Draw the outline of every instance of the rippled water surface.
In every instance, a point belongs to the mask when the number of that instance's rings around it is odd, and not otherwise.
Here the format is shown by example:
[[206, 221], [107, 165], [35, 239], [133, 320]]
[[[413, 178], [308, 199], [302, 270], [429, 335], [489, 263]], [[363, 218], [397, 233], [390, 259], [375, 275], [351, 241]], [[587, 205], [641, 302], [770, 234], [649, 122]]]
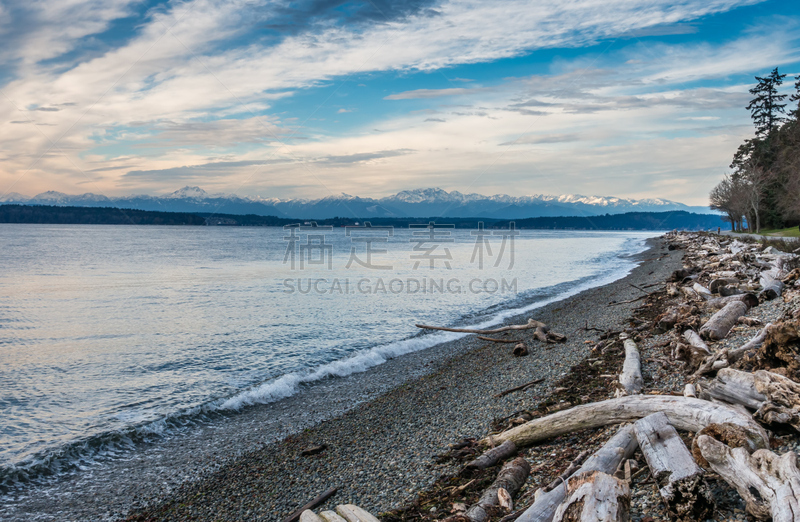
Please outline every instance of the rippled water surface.
[[[291, 234], [281, 228], [0, 225], [0, 476], [0, 481], [13, 478], [12, 471], [45, 465], [51, 457], [69, 450], [80, 460], [82, 450], [118, 437], [165, 430], [196, 414], [220, 410], [233, 411], [254, 403], [268, 402], [302, 391], [303, 383], [363, 371], [388, 359], [452, 338], [440, 333], [420, 335], [414, 324], [490, 324], [517, 309], [620, 277], [632, 267], [629, 256], [644, 249], [644, 239], [656, 233], [556, 231], [521, 231], [512, 244], [501, 235], [477, 235], [471, 230], [444, 230], [431, 242], [409, 230], [355, 232], [299, 230], [293, 269], [287, 252]], [[367, 246], [373, 250], [371, 267], [363, 267]], [[383, 237], [371, 244], [353, 237]]]

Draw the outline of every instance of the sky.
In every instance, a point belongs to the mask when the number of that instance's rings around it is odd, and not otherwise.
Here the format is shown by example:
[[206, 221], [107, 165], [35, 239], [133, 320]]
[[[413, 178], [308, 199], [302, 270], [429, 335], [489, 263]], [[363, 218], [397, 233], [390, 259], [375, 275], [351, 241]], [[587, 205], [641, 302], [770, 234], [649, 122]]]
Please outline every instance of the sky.
[[755, 77], [776, 68], [789, 75], [783, 89], [789, 92], [800, 69], [800, 4], [783, 0], [537, 0], [533, 1], [323, 0], [277, 1], [267, 0], [0, 0], [0, 197], [14, 192], [31, 195], [50, 190], [76, 194], [89, 192], [111, 196], [169, 193], [185, 185], [243, 196], [316, 198], [344, 193], [375, 198], [410, 189], [432, 187], [482, 194], [579, 194], [638, 198], [659, 197], [694, 205], [706, 205], [708, 192], [723, 176], [738, 145], [754, 133], [746, 106]]

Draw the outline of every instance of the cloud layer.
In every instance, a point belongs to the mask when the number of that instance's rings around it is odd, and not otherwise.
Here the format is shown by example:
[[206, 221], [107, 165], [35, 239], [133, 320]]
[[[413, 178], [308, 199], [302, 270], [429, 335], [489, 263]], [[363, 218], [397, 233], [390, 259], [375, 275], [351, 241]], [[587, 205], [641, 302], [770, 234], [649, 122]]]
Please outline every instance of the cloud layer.
[[[176, 181], [203, 185], [210, 190], [281, 196], [318, 196], [342, 192], [377, 196], [408, 188], [436, 185], [454, 189], [506, 193], [514, 185], [522, 192], [581, 192], [640, 197], [661, 196], [696, 204], [721, 173], [737, 143], [747, 134], [747, 84], [735, 78], [778, 65], [798, 63], [797, 20], [781, 19], [780, 28], [754, 25], [727, 40], [692, 39], [676, 42], [639, 38], [703, 34], [694, 21], [759, 3], [755, 0], [678, 1], [627, 0], [527, 1], [370, 2], [354, 5], [334, 0], [289, 3], [266, 0], [200, 0], [161, 2], [38, 1], [5, 3], [0, 18], [0, 87], [0, 192], [70, 191], [79, 183], [99, 193], [174, 191]], [[506, 75], [487, 66], [465, 81], [449, 71], [474, 64], [500, 64], [553, 48], [577, 50], [549, 61], [535, 73]], [[372, 98], [347, 93], [343, 86], [357, 79]], [[292, 101], [306, 96], [313, 102], [295, 107]]]

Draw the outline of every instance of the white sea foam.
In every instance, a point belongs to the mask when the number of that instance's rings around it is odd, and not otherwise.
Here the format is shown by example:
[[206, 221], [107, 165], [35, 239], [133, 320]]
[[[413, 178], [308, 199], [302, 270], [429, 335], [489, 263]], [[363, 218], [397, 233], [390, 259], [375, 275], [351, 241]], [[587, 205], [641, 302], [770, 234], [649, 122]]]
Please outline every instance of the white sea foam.
[[[463, 337], [468, 334], [449, 332], [439, 332], [432, 334], [418, 336], [367, 349], [345, 358], [325, 364], [305, 372], [293, 372], [244, 391], [223, 401], [218, 408], [224, 410], [237, 410], [250, 405], [270, 403], [296, 394], [300, 389], [300, 385], [333, 377], [343, 377], [363, 372], [384, 363], [393, 358], [432, 347], [436, 345]], [[483, 329], [499, 324], [509, 318], [570, 297], [588, 289], [605, 285], [622, 278], [629, 274], [636, 264], [624, 261], [620, 266], [603, 277], [591, 279], [545, 299], [517, 308], [511, 308], [500, 311], [487, 320], [463, 328]], [[646, 249], [645, 241], [637, 241], [632, 244], [627, 254], [634, 255]]]

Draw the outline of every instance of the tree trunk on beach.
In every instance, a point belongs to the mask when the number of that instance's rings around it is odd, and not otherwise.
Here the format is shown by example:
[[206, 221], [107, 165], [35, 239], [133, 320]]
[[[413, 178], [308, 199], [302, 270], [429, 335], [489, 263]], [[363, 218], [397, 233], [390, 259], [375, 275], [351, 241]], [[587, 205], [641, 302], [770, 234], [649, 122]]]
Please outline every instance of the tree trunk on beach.
[[493, 440], [497, 442], [512, 440], [520, 447], [553, 437], [580, 430], [633, 421], [657, 412], [664, 412], [673, 426], [684, 431], [696, 432], [711, 424], [720, 423], [733, 423], [753, 432], [754, 436], [763, 440], [766, 448], [768, 437], [765, 431], [748, 415], [744, 415], [730, 407], [703, 400], [676, 396], [650, 395], [634, 395], [581, 405], [530, 421], [493, 436]]

